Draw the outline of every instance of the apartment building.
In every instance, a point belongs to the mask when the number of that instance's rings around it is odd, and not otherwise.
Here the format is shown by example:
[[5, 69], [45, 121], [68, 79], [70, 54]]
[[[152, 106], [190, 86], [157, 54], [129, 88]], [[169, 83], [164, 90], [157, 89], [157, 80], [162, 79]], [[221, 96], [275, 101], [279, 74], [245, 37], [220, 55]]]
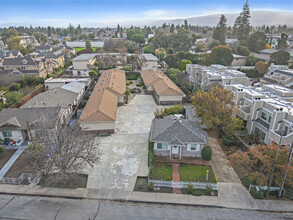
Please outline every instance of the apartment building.
[[265, 85], [262, 87], [255, 88], [255, 87], [244, 86], [240, 84], [235, 84], [231, 86], [231, 90], [234, 96], [234, 100], [237, 110], [237, 115], [245, 121], [246, 128], [250, 134], [259, 134], [261, 143], [269, 144], [273, 142], [283, 145], [291, 145], [293, 140], [293, 90], [287, 88], [279, 85]]
[[96, 62], [95, 54], [82, 54], [72, 59], [72, 62], [73, 68], [72, 72], [74, 76], [85, 77], [89, 77], [89, 73], [94, 66], [95, 60]]
[[288, 66], [280, 65], [273, 65], [273, 64], [269, 67], [268, 71], [260, 80], [261, 85], [266, 84], [273, 84], [271, 83], [282, 85], [286, 87], [291, 88], [293, 87], [293, 70], [288, 68]]

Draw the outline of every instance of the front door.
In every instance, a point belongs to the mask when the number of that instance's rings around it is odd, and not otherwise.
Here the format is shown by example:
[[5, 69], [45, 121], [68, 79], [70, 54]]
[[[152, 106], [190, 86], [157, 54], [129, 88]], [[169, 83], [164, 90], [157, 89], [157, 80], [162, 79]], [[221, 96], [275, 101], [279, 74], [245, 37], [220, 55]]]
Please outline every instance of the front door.
[[172, 154], [178, 154], [179, 152], [179, 147], [177, 146], [172, 146]]

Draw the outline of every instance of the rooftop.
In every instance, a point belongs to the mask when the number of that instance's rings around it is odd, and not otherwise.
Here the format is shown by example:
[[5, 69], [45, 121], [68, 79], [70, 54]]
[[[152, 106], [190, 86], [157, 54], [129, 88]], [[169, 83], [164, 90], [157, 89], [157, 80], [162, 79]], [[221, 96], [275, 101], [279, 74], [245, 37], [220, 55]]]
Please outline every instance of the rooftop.
[[96, 54], [80, 54], [80, 55], [72, 59], [72, 61], [89, 61], [93, 59], [94, 59], [95, 55]]

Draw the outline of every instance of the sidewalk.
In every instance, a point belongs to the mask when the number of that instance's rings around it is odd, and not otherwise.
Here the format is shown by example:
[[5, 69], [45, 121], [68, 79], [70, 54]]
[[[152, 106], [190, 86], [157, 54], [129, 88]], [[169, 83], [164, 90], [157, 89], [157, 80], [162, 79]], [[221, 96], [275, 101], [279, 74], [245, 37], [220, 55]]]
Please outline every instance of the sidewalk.
[[5, 175], [12, 166], [14, 163], [22, 153], [25, 149], [26, 147], [25, 146], [18, 148], [18, 149], [12, 156], [4, 166], [1, 170], [0, 173], [0, 180], [2, 180]]
[[44, 187], [36, 186], [32, 187], [24, 185], [8, 185], [0, 184], [0, 194], [24, 195], [37, 196], [67, 198], [84, 199], [104, 200], [121, 201], [132, 202], [155, 203], [165, 204], [205, 206], [223, 208], [231, 208], [247, 210], [274, 211], [293, 212], [293, 202], [269, 200], [254, 200], [253, 207], [243, 206], [243, 203], [235, 200], [228, 202], [231, 197], [227, 197], [225, 201], [222, 198], [214, 196], [195, 196], [183, 194], [172, 194], [164, 193], [144, 192], [128, 191], [110, 190], [101, 190], [81, 188], [72, 189], [48, 187]]

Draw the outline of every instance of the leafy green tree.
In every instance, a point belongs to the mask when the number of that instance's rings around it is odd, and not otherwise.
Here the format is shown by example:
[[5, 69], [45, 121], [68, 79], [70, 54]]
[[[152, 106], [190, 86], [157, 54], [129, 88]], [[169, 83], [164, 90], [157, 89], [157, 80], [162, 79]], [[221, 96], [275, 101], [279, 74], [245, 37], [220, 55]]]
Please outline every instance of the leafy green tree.
[[185, 30], [189, 30], [189, 28], [187, 20], [184, 21], [184, 26]]
[[21, 84], [19, 83], [15, 83], [13, 86], [13, 90], [16, 91], [20, 90], [21, 88]]
[[151, 44], [148, 45], [143, 48], [143, 52], [146, 53], [150, 53], [154, 54], [155, 52], [155, 45], [151, 43]]
[[280, 50], [284, 50], [288, 47], [287, 43], [288, 37], [288, 35], [284, 33], [283, 34], [282, 32], [281, 37], [278, 41], [278, 47]]
[[6, 40], [7, 48], [10, 50], [18, 50], [22, 49], [22, 47], [20, 43], [21, 39], [21, 38], [17, 36], [18, 37], [13, 37], [9, 38]]
[[209, 45], [210, 50], [211, 49], [216, 46], [218, 46], [222, 43], [219, 42], [221, 41], [215, 40]]
[[213, 37], [216, 41], [217, 39], [223, 46], [225, 43], [227, 27], [227, 24], [226, 26], [227, 21], [226, 17], [222, 14], [220, 18], [220, 20], [218, 24], [213, 33]]
[[271, 55], [270, 63], [275, 63], [277, 65], [287, 65], [290, 58], [290, 54], [289, 52], [280, 50], [281, 51], [275, 52]]
[[46, 36], [45, 34], [40, 32], [36, 32], [35, 34], [34, 32], [34, 36], [38, 42], [38, 43], [43, 44], [45, 44], [48, 40], [47, 34]]
[[169, 55], [167, 55], [164, 59], [167, 64], [170, 68], [179, 68], [180, 62], [181, 62], [180, 58], [175, 55], [171, 54]]
[[23, 48], [19, 51], [24, 55], [25, 55], [29, 53], [29, 51], [25, 48]]
[[244, 46], [241, 46], [237, 47], [237, 54], [244, 56], [249, 56], [250, 52], [248, 48]]
[[91, 43], [88, 39], [85, 43], [87, 49], [90, 49], [91, 47]]
[[97, 76], [98, 74], [99, 73], [95, 70], [91, 70], [89, 73], [90, 78], [93, 78]]
[[189, 60], [184, 59], [184, 60], [181, 61], [180, 66], [180, 70], [185, 71], [186, 70], [186, 66], [187, 64], [191, 64], [193, 63]]
[[24, 86], [33, 86], [41, 84], [45, 83], [44, 82], [44, 78], [37, 76], [32, 76], [26, 75], [28, 76], [24, 76], [21, 80], [21, 84]]
[[86, 34], [82, 34], [80, 37], [82, 38], [80, 39], [86, 40], [90, 37]]
[[83, 32], [82, 31], [80, 24], [79, 23], [76, 29], [76, 34], [79, 35]]
[[192, 43], [193, 46], [196, 42], [197, 38], [197, 37], [193, 32], [191, 39]]
[[252, 55], [249, 55], [246, 60], [246, 66], [255, 66], [255, 65], [259, 60], [259, 59]]
[[89, 39], [93, 39], [97, 36], [93, 33], [89, 33], [91, 34], [88, 34]]
[[176, 83], [178, 82], [178, 74], [182, 72], [178, 69], [174, 68], [170, 68], [167, 70], [168, 76], [169, 74], [170, 79]]
[[133, 30], [129, 30], [127, 33], [127, 39], [129, 40], [133, 40], [131, 39], [135, 34], [139, 34], [143, 35], [141, 31], [136, 29], [131, 29]]
[[249, 7], [248, 0], [246, 0], [246, 2], [243, 7], [243, 9], [239, 16], [236, 18], [235, 23], [233, 27], [233, 32], [234, 34], [241, 43], [244, 44], [248, 39], [251, 28], [250, 26], [250, 22], [249, 20], [251, 16], [250, 15], [250, 11]]
[[170, 33], [174, 33], [175, 29], [174, 24], [172, 22], [170, 29]]
[[216, 64], [220, 64], [226, 66], [230, 65], [232, 63], [233, 59], [233, 54], [231, 48], [224, 46], [220, 45], [213, 48], [211, 54], [210, 54], [212, 62]]
[[19, 103], [20, 102], [22, 98], [21, 94], [20, 94], [17, 92], [9, 92], [5, 94], [6, 102], [6, 106], [8, 106], [8, 107], [16, 103]]
[[249, 38], [248, 42], [248, 46], [249, 50], [250, 50], [257, 53], [262, 50], [265, 49], [266, 45], [266, 36], [264, 32], [256, 31], [258, 32], [253, 33]]
[[131, 41], [133, 41], [139, 44], [144, 44], [145, 42], [145, 38], [143, 34], [141, 33], [139, 34], [135, 34], [131, 37]]
[[1, 34], [3, 40], [6, 42], [6, 39], [16, 37], [18, 36], [18, 31], [16, 29], [10, 28], [8, 29], [4, 29], [4, 30]]
[[268, 66], [265, 62], [261, 61], [258, 61], [255, 65], [254, 69], [258, 72], [259, 75], [262, 75], [268, 71], [269, 64]]

